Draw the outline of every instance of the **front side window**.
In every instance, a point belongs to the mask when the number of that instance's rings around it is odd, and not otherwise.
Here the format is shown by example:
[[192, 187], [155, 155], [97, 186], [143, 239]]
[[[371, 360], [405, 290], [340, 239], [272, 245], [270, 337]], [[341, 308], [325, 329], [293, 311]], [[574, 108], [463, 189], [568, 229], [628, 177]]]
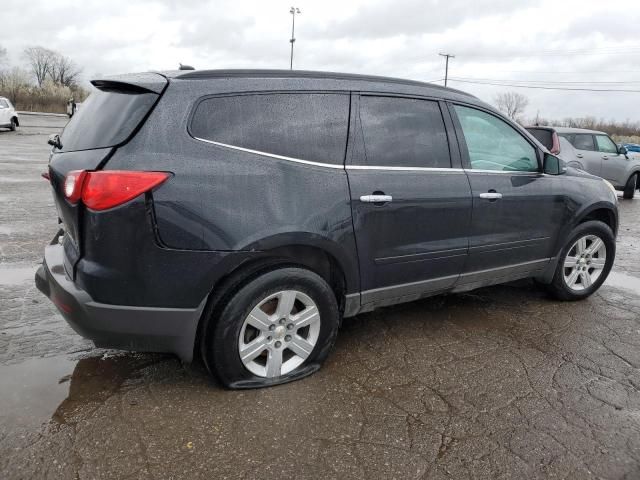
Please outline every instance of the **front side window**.
[[3, 99], [0, 99], [0, 108], [9, 108], [9, 105], [7, 101]]
[[616, 145], [608, 136], [604, 135], [595, 135], [598, 151], [606, 153], [618, 154], [618, 149]]
[[406, 98], [390, 97], [362, 96], [360, 100], [360, 116], [365, 147], [366, 164], [370, 166], [438, 168], [450, 168], [451, 164], [447, 136], [443, 119], [438, 103], [434, 101]]
[[593, 140], [593, 136], [590, 134], [577, 134], [570, 136], [569, 140], [575, 148], [579, 150], [590, 151], [595, 151], [595, 148]]
[[344, 160], [348, 130], [349, 98], [348, 94], [318, 93], [271, 93], [215, 97], [207, 98], [200, 102], [193, 116], [190, 129], [194, 137], [275, 155], [324, 163], [343, 164]]
[[469, 153], [471, 169], [503, 171], [514, 171], [537, 172], [539, 168], [535, 148], [519, 133], [512, 127], [502, 120], [495, 116], [473, 108], [455, 105], [455, 110], [460, 121]]

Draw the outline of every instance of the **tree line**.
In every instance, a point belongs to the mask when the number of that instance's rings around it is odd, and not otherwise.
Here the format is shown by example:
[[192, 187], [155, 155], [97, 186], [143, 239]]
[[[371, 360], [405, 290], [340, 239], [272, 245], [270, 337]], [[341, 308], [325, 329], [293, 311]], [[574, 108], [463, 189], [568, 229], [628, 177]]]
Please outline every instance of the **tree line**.
[[88, 90], [79, 85], [82, 71], [72, 59], [56, 51], [40, 46], [31, 46], [24, 49], [21, 56], [23, 63], [16, 65], [9, 65], [7, 49], [0, 45], [0, 96], [8, 97], [16, 109], [27, 111], [40, 111], [58, 113], [65, 113], [67, 104], [72, 98], [77, 102], [83, 101], [88, 95]]
[[607, 120], [593, 116], [579, 117], [567, 117], [560, 119], [549, 119], [541, 117], [537, 114], [535, 118], [525, 118], [523, 115], [525, 110], [529, 103], [528, 98], [523, 94], [516, 92], [504, 92], [494, 96], [494, 103], [497, 108], [511, 119], [525, 126], [556, 126], [588, 129], [606, 132], [618, 141], [638, 143], [640, 140], [640, 122], [627, 120], [623, 121]]

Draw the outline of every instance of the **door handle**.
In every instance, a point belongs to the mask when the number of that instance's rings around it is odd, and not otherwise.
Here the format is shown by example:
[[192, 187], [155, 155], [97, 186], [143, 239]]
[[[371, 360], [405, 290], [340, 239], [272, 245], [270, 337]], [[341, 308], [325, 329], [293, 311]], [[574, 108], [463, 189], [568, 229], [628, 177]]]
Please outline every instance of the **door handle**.
[[502, 198], [502, 194], [501, 193], [493, 192], [489, 192], [485, 193], [482, 193], [478, 196], [482, 199], [493, 200], [501, 199]]
[[385, 203], [392, 202], [393, 199], [391, 195], [378, 194], [375, 194], [371, 195], [366, 195], [360, 196], [360, 201], [366, 203]]
[[577, 156], [575, 157], [579, 158], [583, 158], [583, 154], [579, 153], [575, 155]]

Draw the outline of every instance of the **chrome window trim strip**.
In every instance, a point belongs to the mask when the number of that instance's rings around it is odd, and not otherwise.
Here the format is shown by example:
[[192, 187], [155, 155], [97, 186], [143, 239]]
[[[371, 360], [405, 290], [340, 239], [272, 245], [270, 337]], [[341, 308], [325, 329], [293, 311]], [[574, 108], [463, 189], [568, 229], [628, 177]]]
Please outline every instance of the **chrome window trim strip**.
[[404, 167], [382, 166], [351, 165], [347, 165], [345, 168], [348, 170], [376, 170], [399, 171], [424, 171], [446, 173], [462, 173], [465, 171], [463, 169], [455, 168], [446, 168], [424, 167]]
[[455, 173], [479, 173], [502, 174], [533, 175], [540, 175], [540, 172], [507, 171], [489, 170], [479, 170], [455, 168], [417, 167], [381, 166], [353, 165], [342, 165], [320, 162], [306, 160], [274, 154], [223, 143], [198, 137], [193, 137], [195, 140], [235, 150], [259, 155], [306, 165], [336, 169], [357, 170], [373, 170], [396, 171], [421, 171], [452, 174]]
[[195, 139], [207, 143], [231, 149], [235, 150], [259, 155], [277, 159], [284, 160], [307, 165], [338, 169], [344, 169], [344, 164], [332, 164], [299, 159], [265, 152], [227, 144], [198, 137], [192, 137]]

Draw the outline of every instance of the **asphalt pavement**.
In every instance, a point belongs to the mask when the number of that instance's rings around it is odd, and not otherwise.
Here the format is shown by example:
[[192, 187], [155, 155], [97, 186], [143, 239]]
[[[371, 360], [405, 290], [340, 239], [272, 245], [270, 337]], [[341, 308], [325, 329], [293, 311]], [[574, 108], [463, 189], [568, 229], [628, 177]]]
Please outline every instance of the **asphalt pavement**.
[[65, 117], [23, 116], [19, 132], [0, 131], [0, 437], [0, 479], [191, 479], [291, 478], [354, 479], [575, 478], [640, 479], [640, 199], [620, 202], [621, 223], [615, 270], [600, 291], [584, 302], [562, 303], [551, 299], [529, 280], [382, 309], [345, 320], [330, 359], [317, 374], [289, 385], [250, 391], [226, 391], [209, 378], [200, 364], [183, 365], [173, 356], [102, 351], [72, 332], [51, 303], [34, 286], [33, 277], [45, 247], [58, 228], [49, 185], [41, 176], [48, 159], [47, 135], [61, 131]]

